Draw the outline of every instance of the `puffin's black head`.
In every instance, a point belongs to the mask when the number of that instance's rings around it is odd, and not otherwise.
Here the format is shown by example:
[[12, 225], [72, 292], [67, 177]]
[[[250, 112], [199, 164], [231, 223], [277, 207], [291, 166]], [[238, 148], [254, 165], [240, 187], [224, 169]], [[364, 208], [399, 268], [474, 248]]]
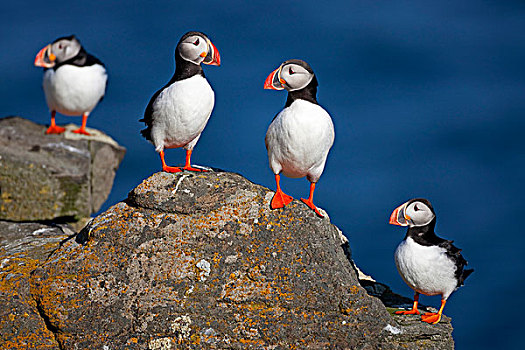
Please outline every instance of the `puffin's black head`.
[[405, 203], [396, 208], [391, 214], [389, 223], [392, 224], [401, 226], [418, 227], [429, 225], [432, 221], [435, 221], [435, 213], [431, 203], [427, 199], [421, 198], [416, 198]]
[[202, 63], [212, 65], [220, 66], [220, 56], [219, 52], [215, 46], [205, 34], [201, 32], [192, 31], [183, 35], [177, 45], [175, 55], [186, 61], [199, 65]]
[[52, 43], [40, 50], [35, 59], [34, 65], [46, 68], [51, 68], [56, 65], [76, 57], [83, 49], [78, 39], [73, 35], [69, 36], [63, 37], [57, 39]]
[[304, 61], [296, 59], [292, 59], [284, 62], [268, 76], [264, 84], [264, 89], [282, 90], [293, 91], [300, 90], [312, 84], [314, 88], [318, 85], [316, 77], [310, 65]]

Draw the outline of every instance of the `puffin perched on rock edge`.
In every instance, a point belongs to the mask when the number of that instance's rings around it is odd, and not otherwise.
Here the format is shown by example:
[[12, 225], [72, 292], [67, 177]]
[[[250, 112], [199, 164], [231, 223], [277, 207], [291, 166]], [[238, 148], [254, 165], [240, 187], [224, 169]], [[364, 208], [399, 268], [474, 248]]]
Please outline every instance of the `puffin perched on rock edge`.
[[[204, 74], [201, 64], [220, 66], [220, 56], [218, 50], [206, 35], [200, 32], [192, 31], [182, 36], [175, 50], [175, 58], [176, 66], [174, 75], [168, 83], [154, 94], [146, 108], [143, 119], [138, 120], [145, 123], [147, 127], [140, 132], [146, 139], [152, 142], [161, 159], [163, 171], [172, 173], [184, 170], [197, 171], [204, 171], [206, 170], [191, 167], [191, 157], [192, 151], [206, 125], [214, 107], [214, 93]], [[186, 162], [183, 168], [167, 166], [165, 161], [164, 148], [186, 148]]]
[[313, 202], [313, 196], [316, 184], [322, 174], [329, 151], [334, 142], [335, 132], [331, 117], [317, 102], [317, 91], [318, 81], [311, 67], [303, 60], [292, 59], [284, 62], [268, 76], [264, 84], [264, 89], [281, 90], [285, 89], [289, 92], [284, 109], [273, 119], [266, 133], [265, 142], [268, 153], [270, 167], [275, 174], [276, 192], [271, 201], [271, 209], [282, 208], [294, 199], [282, 191], [280, 187], [280, 173], [292, 178], [306, 177], [310, 182], [310, 191], [308, 199], [300, 199], [319, 216], [323, 217]]
[[408, 311], [396, 311], [396, 314], [419, 314], [417, 307], [420, 294], [432, 296], [437, 294], [442, 296], [441, 306], [438, 313], [425, 313], [420, 320], [424, 322], [435, 324], [439, 322], [447, 300], [452, 293], [464, 284], [465, 279], [475, 270], [463, 268], [468, 264], [461, 254], [461, 250], [453, 245], [453, 241], [442, 239], [435, 234], [436, 215], [430, 202], [422, 198], [415, 198], [401, 205], [394, 210], [388, 223], [401, 226], [409, 226], [406, 235], [395, 251], [395, 262], [399, 273], [407, 285], [415, 291], [413, 308]]
[[85, 128], [88, 116], [95, 107], [104, 97], [107, 83], [107, 74], [104, 64], [98, 59], [86, 51], [75, 36], [60, 37], [39, 51], [35, 59], [34, 65], [45, 68], [43, 80], [43, 87], [47, 103], [51, 113], [51, 124], [47, 130], [46, 134], [63, 133], [65, 128], [57, 126], [55, 122], [56, 112], [69, 116], [75, 116], [82, 115], [82, 126], [72, 132], [80, 134], [89, 135]]

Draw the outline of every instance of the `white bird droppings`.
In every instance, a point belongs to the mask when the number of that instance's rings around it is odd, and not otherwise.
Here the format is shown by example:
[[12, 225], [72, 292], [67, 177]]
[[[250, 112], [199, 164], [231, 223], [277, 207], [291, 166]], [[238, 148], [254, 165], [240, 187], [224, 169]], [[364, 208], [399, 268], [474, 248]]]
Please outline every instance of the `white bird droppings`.
[[384, 327], [384, 331], [385, 330], [395, 335], [403, 333], [404, 332], [400, 329], [396, 327], [389, 325], [391, 324], [386, 324], [388, 325]]
[[175, 194], [177, 191], [181, 183], [184, 179], [185, 178], [189, 176], [188, 174], [185, 174], [181, 176], [176, 185], [174, 191], [173, 189], [172, 194]]

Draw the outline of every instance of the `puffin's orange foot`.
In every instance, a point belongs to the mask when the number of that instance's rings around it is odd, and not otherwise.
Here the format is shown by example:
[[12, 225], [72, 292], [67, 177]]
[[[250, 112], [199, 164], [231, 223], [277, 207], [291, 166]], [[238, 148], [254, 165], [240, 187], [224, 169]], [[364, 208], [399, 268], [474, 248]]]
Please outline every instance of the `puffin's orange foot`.
[[274, 195], [271, 201], [271, 209], [283, 208], [286, 205], [293, 201], [293, 197], [290, 196], [286, 194], [280, 190], [277, 190]]
[[436, 324], [440, 321], [441, 317], [441, 314], [437, 313], [427, 313], [423, 315], [422, 314], [421, 319], [422, 321], [431, 324]]
[[316, 213], [319, 217], [323, 218], [324, 216], [319, 212], [318, 208], [314, 205], [312, 200], [301, 198], [301, 201], [304, 203]]
[[92, 135], [85, 130], [86, 129], [80, 128], [76, 130], [71, 131], [74, 133], [86, 135], [88, 135], [86, 136]]
[[199, 168], [195, 168], [190, 166], [186, 166], [182, 168], [183, 170], [199, 172], [209, 172], [209, 170]]
[[46, 134], [60, 134], [64, 132], [65, 130], [65, 128], [54, 125], [52, 125], [46, 130]]
[[415, 314], [419, 315], [421, 313], [416, 309], [412, 309], [412, 310], [405, 311], [407, 310], [401, 310], [395, 311], [395, 314], [402, 315], [406, 315]]
[[163, 171], [170, 173], [175, 173], [183, 171], [180, 169], [182, 168], [177, 167], [163, 166]]

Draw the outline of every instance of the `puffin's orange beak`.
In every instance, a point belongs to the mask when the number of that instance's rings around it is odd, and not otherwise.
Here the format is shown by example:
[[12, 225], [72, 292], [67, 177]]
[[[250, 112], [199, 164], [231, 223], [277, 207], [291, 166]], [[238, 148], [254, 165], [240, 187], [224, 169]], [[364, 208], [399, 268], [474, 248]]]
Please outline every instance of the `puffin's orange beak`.
[[389, 224], [397, 225], [402, 226], [408, 226], [408, 222], [406, 218], [405, 211], [407, 204], [406, 202], [395, 209], [392, 213], [390, 217]]
[[35, 58], [34, 65], [37, 66], [46, 68], [50, 68], [54, 66], [55, 64], [56, 57], [51, 51], [51, 45], [49, 44], [43, 48], [39, 51]]
[[211, 65], [220, 66], [220, 55], [218, 50], [212, 42], [208, 40], [208, 52], [205, 57], [202, 63], [209, 65]]
[[264, 89], [281, 90], [285, 89], [284, 88], [282, 82], [280, 78], [280, 73], [281, 67], [279, 67], [271, 73], [270, 74], [266, 79], [264, 85]]

